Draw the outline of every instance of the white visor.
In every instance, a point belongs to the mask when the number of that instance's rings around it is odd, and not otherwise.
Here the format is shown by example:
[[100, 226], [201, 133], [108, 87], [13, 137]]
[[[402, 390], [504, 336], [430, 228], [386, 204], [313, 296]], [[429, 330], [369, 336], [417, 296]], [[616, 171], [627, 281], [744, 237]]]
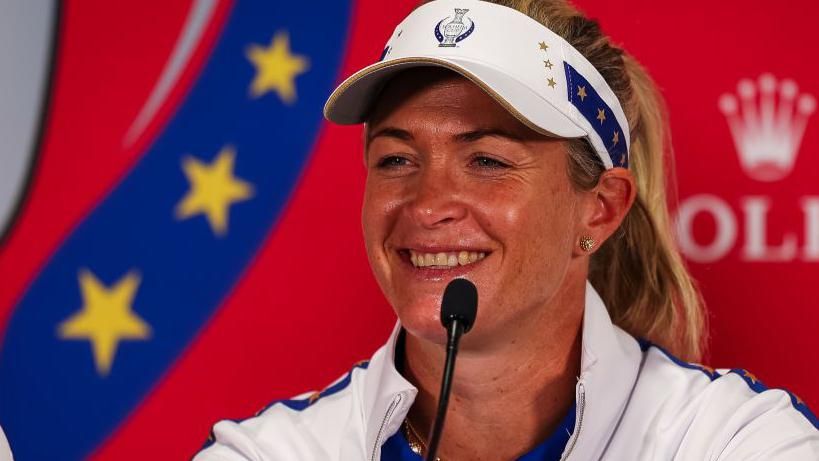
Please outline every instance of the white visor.
[[339, 85], [330, 96], [324, 108], [325, 118], [339, 124], [355, 124], [364, 122], [371, 106], [385, 84], [398, 73], [409, 68], [430, 66], [447, 68], [464, 76], [479, 86], [525, 125], [542, 134], [564, 138], [587, 138], [606, 168], [628, 167], [629, 128], [619, 101], [597, 70], [576, 50], [561, 37], [531, 18], [511, 8], [477, 0], [437, 0], [418, 7], [398, 25], [385, 47], [381, 61], [361, 69]]

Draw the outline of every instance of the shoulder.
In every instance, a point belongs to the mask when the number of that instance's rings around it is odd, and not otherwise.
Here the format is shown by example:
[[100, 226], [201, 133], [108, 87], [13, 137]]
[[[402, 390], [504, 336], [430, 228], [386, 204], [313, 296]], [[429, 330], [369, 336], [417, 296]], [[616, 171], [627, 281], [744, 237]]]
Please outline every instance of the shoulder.
[[360, 404], [361, 382], [370, 362], [364, 361], [354, 365], [349, 372], [343, 375], [322, 391], [305, 393], [291, 399], [272, 402], [252, 417], [244, 420], [223, 420], [214, 425], [207, 443], [194, 460], [199, 461], [220, 460], [317, 459], [339, 459], [339, 452], [345, 443], [355, 443], [354, 437], [349, 436], [362, 431], [355, 428], [360, 423], [354, 416]]
[[640, 340], [643, 357], [637, 381], [622, 421], [632, 430], [643, 435], [645, 445], [657, 450], [657, 459], [669, 459], [673, 458], [719, 460], [744, 459], [766, 453], [761, 459], [815, 459], [819, 454], [819, 422], [803, 401], [793, 394], [783, 389], [768, 389], [754, 374], [742, 369], [713, 369], [681, 360], [660, 347]]

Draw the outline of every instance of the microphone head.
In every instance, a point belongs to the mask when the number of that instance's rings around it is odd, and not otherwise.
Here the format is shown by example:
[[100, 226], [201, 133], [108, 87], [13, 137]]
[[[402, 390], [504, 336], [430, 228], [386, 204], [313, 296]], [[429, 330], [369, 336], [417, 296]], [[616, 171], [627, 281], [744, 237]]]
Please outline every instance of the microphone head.
[[464, 333], [469, 331], [474, 323], [477, 315], [478, 296], [477, 289], [473, 283], [466, 279], [460, 278], [454, 278], [446, 287], [443, 296], [441, 307], [441, 321], [444, 327], [448, 327], [452, 320], [457, 319], [464, 325]]

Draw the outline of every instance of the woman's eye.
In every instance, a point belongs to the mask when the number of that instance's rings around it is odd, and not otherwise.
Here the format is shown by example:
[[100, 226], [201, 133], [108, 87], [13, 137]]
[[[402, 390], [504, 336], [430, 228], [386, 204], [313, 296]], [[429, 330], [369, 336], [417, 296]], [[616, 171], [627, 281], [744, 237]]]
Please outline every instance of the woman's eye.
[[473, 164], [481, 168], [488, 168], [492, 169], [499, 168], [506, 168], [510, 166], [503, 162], [493, 158], [484, 156], [478, 156], [473, 159]]
[[403, 157], [394, 155], [392, 156], [387, 156], [379, 160], [377, 164], [377, 168], [391, 168], [405, 166], [409, 164], [409, 160]]

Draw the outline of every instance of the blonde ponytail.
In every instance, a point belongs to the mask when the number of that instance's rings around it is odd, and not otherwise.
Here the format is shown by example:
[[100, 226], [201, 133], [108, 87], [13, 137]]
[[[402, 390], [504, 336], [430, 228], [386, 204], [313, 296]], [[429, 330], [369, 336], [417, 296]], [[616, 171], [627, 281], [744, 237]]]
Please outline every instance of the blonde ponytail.
[[598, 253], [592, 257], [589, 278], [606, 302], [614, 322], [633, 335], [643, 337], [663, 346], [677, 355], [688, 360], [700, 360], [706, 340], [706, 322], [702, 298], [689, 274], [673, 239], [668, 204], [666, 178], [674, 178], [673, 161], [664, 102], [654, 83], [642, 67], [630, 55], [622, 54], [623, 65], [631, 87], [631, 98], [626, 103], [625, 111], [632, 127], [631, 163], [630, 167], [638, 185], [638, 199], [621, 225], [621, 231], [605, 243]]

